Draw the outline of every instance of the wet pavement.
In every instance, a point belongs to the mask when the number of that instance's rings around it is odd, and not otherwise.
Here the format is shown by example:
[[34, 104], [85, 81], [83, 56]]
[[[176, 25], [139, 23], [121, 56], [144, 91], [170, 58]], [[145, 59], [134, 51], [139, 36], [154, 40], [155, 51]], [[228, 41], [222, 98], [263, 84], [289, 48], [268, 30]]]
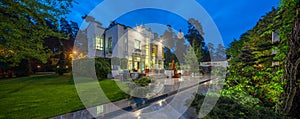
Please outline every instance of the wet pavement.
[[211, 83], [212, 84], [216, 81], [207, 79], [209, 78], [198, 77], [181, 77], [183, 78], [171, 79], [166, 78], [162, 79], [157, 79], [153, 85], [151, 89], [151, 94], [147, 95], [150, 97], [145, 104], [132, 108], [131, 100], [123, 100], [111, 103], [100, 105], [95, 107], [66, 114], [59, 116], [53, 118], [56, 119], [70, 119], [68, 118], [77, 119], [92, 119], [93, 117], [109, 119], [113, 118], [120, 119], [125, 119], [152, 118], [168, 119], [181, 118], [186, 118], [182, 115], [187, 111], [188, 107], [187, 100], [191, 98], [195, 92], [196, 93], [206, 94], [207, 90], [208, 92], [211, 87]]

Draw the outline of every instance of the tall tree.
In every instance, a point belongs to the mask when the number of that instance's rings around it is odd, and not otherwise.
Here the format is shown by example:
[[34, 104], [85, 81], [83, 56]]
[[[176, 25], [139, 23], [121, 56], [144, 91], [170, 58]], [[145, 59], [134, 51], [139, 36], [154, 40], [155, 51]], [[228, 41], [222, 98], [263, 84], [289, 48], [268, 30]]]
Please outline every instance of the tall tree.
[[47, 59], [51, 54], [51, 51], [46, 49], [43, 44], [43, 39], [44, 39], [50, 36], [55, 36], [63, 39], [65, 36], [57, 31], [53, 30], [53, 27], [49, 27], [49, 21], [53, 22], [53, 26], [57, 26], [57, 20], [61, 16], [69, 12], [68, 8], [72, 6], [72, 0], [66, 0], [62, 1], [50, 0], [43, 1], [37, 0], [27, 0], [25, 1], [17, 0], [13, 1], [5, 0], [1, 1], [0, 10], [1, 10], [0, 17], [1, 20], [0, 25], [0, 40], [1, 38], [0, 50], [5, 52], [0, 55], [5, 55], [5, 59], [0, 59], [1, 60], [12, 62], [14, 66], [19, 63], [22, 59], [31, 58], [37, 59], [45, 63]]
[[300, 13], [299, 7], [300, 9], [300, 1], [298, 0], [281, 0], [281, 4], [276, 21], [280, 24], [278, 29], [280, 32], [281, 43], [286, 43], [288, 47], [286, 55], [285, 72], [285, 80], [287, 84], [285, 88], [283, 104], [282, 112], [288, 114], [292, 115], [298, 118], [300, 118], [299, 110], [300, 110], [300, 73], [299, 74], [300, 68], [300, 49], [299, 51], [300, 45]]
[[226, 56], [225, 47], [223, 45], [219, 44], [218, 45], [217, 49], [216, 47], [215, 57], [216, 59], [214, 60], [221, 61], [225, 61], [226, 60]]
[[188, 20], [188, 32], [185, 36], [185, 37], [190, 44], [193, 48], [198, 60], [198, 62], [199, 62], [203, 61], [203, 57], [204, 53], [203, 51], [205, 43], [204, 40], [204, 36], [203, 38], [204, 33], [202, 27], [203, 26], [199, 23], [200, 22], [192, 18]]
[[252, 55], [252, 51], [248, 45], [246, 45], [241, 51], [240, 55], [238, 57], [239, 60], [237, 61], [242, 63], [242, 67], [248, 66], [252, 66], [254, 65], [256, 60], [253, 54]]
[[[281, 49], [281, 45], [275, 44], [277, 43], [272, 44], [272, 32], [268, 31], [274, 31], [274, 28], [270, 29], [269, 26], [277, 25], [273, 21], [276, 16], [277, 9], [272, 9], [272, 11], [268, 13], [259, 20], [256, 25], [253, 29], [247, 31], [245, 34], [241, 35], [240, 40], [236, 40], [230, 44], [230, 46], [226, 51], [228, 55], [231, 55], [230, 67], [228, 69], [229, 73], [227, 77], [227, 86], [231, 91], [235, 91], [239, 92], [241, 90], [252, 97], [261, 101], [260, 105], [262, 105], [273, 108], [273, 109], [278, 111], [281, 103], [280, 99], [283, 97], [279, 96], [283, 93], [283, 86], [284, 82], [282, 82], [283, 75], [283, 71], [280, 66], [272, 66], [272, 62], [276, 61], [276, 59], [282, 64], [284, 59], [282, 56], [280, 61], [277, 56], [273, 57], [272, 52], [275, 49], [279, 49], [280, 52], [284, 52], [284, 49]], [[280, 53], [277, 55], [284, 56]], [[258, 104], [258, 102], [254, 102], [254, 104]]]
[[70, 21], [70, 25], [72, 30], [72, 34], [71, 37], [74, 38], [75, 38], [79, 30], [79, 27], [77, 23], [73, 21]]
[[184, 56], [184, 54], [187, 52], [185, 52], [187, 48], [186, 49], [185, 41], [182, 31], [180, 30], [177, 36], [176, 45], [175, 44], [175, 49], [174, 53], [175, 53], [178, 60], [179, 62], [184, 64], [185, 63]]
[[72, 28], [68, 21], [64, 18], [61, 18], [60, 21], [60, 31], [65, 34], [70, 35], [72, 35]]
[[[199, 63], [202, 62], [211, 60], [210, 59], [209, 53], [208, 51], [206, 46], [205, 48], [204, 36], [203, 38], [204, 34], [202, 27], [202, 26], [199, 22], [199, 21], [193, 18], [192, 18], [188, 20], [188, 31], [185, 37], [190, 44], [193, 48], [195, 54]], [[198, 64], [200, 72], [204, 73], [203, 72], [203, 71], [199, 64]]]
[[208, 46], [208, 50], [212, 56], [214, 55], [215, 51], [214, 44], [212, 43], [208, 43], [207, 48]]
[[186, 54], [184, 54], [184, 58], [186, 63], [188, 67], [188, 71], [192, 73], [193, 73], [194, 76], [196, 72], [197, 74], [199, 71], [199, 64], [197, 56], [195, 55], [193, 47], [189, 46], [187, 50]]
[[175, 55], [176, 45], [177, 38], [175, 32], [174, 32], [172, 27], [171, 25], [167, 25], [167, 29], [166, 29], [161, 37], [162, 41], [163, 39], [163, 44], [165, 47], [164, 51], [165, 57], [164, 63], [166, 67], [169, 67], [169, 64], [172, 63], [173, 59], [176, 62], [178, 62], [178, 57]]
[[172, 54], [172, 51], [167, 47], [165, 47], [164, 50], [164, 54], [165, 58], [164, 62], [165, 68], [171, 69], [170, 68], [172, 67], [170, 66], [173, 60], [177, 62], [178, 61], [177, 58], [173, 52]]
[[167, 30], [165, 30], [162, 36], [164, 46], [166, 46], [172, 51], [176, 50], [175, 49], [177, 38], [175, 32], [174, 32], [172, 27], [171, 25], [167, 25]]
[[244, 43], [249, 41], [249, 37], [248, 39], [249, 33], [247, 32], [241, 35], [239, 40], [234, 39], [233, 42], [231, 42], [229, 46], [226, 50], [226, 54], [229, 55], [230, 59], [231, 57], [231, 62], [237, 60], [235, 59], [240, 53], [240, 51], [244, 45]]

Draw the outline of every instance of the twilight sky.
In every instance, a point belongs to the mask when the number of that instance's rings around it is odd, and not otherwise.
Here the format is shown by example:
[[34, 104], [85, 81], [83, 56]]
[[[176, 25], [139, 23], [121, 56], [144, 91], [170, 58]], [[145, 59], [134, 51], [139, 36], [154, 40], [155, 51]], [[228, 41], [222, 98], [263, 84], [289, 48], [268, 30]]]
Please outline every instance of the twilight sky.
[[[196, 0], [208, 13], [212, 19], [215, 23], [222, 37], [225, 47], [227, 47], [231, 41], [232, 42], [234, 38], [238, 39], [240, 35], [253, 27], [259, 19], [269, 11], [271, 11], [272, 6], [277, 7], [279, 3], [279, 0]], [[176, 30], [182, 29], [185, 34], [187, 30], [187, 22], [181, 17], [173, 13], [167, 11], [156, 9], [146, 8], [148, 9], [141, 9], [129, 12], [123, 15], [116, 19], [117, 22], [133, 27], [137, 25], [150, 23], [169, 24]], [[71, 11], [72, 11], [68, 16], [67, 14], [68, 19], [77, 22], [80, 26], [83, 21], [81, 18], [84, 14], [88, 14], [99, 4], [104, 0], [76, 0], [79, 4], [75, 4]], [[106, 11], [107, 14], [117, 11], [122, 8], [122, 4], [114, 3], [116, 7], [112, 8], [110, 7], [111, 11]], [[172, 3], [164, 2], [160, 3], [166, 6], [172, 7]], [[96, 19], [103, 23], [105, 27], [107, 22]], [[128, 0], [127, 4], [132, 4], [136, 5], [136, 3], [133, 3]], [[159, 29], [151, 29], [154, 31], [159, 32]], [[195, 10], [193, 13], [197, 13]]]

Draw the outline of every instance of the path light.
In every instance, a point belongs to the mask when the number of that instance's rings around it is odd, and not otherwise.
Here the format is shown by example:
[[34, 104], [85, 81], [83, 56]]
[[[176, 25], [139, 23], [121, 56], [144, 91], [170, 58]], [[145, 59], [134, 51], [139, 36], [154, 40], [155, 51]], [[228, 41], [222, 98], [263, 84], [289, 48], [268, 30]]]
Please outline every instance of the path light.
[[73, 51], [73, 54], [77, 54], [77, 51]]
[[138, 118], [136, 119], [138, 119], [142, 118], [140, 117], [141, 113], [141, 111], [137, 111], [135, 112], [134, 112], [136, 117]]
[[164, 99], [162, 100], [161, 100], [158, 102], [159, 106], [162, 106], [164, 101], [166, 100]]

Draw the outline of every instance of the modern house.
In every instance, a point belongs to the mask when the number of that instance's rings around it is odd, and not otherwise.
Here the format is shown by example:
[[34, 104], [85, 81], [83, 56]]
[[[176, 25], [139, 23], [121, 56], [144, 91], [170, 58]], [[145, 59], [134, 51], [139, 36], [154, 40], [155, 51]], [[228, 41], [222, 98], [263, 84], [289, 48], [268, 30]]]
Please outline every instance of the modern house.
[[163, 65], [164, 57], [164, 47], [160, 40], [157, 36], [157, 34], [152, 32], [150, 29], [146, 29], [145, 25], [138, 26], [134, 28], [117, 23], [113, 23], [107, 28], [103, 28], [100, 23], [94, 22], [89, 24], [86, 30], [87, 32], [88, 44], [89, 48], [88, 57], [97, 57], [112, 58], [112, 70], [129, 70], [144, 71], [147, 69], [163, 69], [164, 63]]

